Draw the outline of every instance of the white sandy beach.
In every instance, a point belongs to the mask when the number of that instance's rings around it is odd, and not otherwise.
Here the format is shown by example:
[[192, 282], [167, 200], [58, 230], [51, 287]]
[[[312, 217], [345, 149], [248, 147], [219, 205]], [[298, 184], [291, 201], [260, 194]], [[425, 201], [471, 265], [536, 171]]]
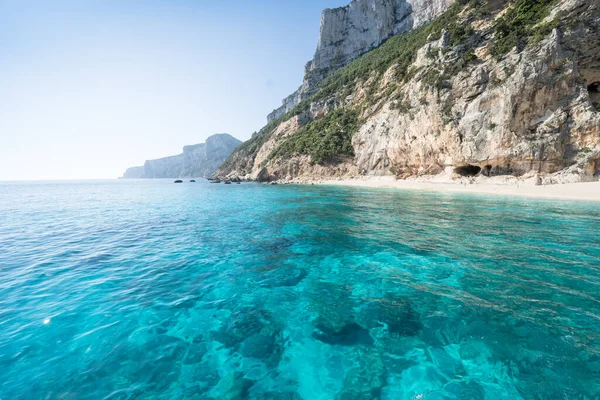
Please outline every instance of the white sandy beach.
[[473, 193], [546, 198], [551, 198], [575, 200], [600, 201], [600, 182], [580, 183], [570, 183], [536, 186], [532, 182], [512, 183], [492, 183], [477, 181], [470, 184], [466, 182], [460, 183], [407, 180], [397, 180], [392, 177], [372, 177], [364, 178], [314, 181], [318, 184], [378, 188], [393, 188], [411, 190], [461, 193]]

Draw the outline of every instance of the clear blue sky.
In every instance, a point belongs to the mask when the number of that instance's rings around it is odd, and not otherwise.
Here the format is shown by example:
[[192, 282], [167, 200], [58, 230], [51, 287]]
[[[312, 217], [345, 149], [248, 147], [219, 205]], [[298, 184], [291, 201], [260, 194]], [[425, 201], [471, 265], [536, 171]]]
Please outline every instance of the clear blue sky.
[[120, 176], [126, 167], [140, 165], [146, 160], [179, 153], [184, 145], [199, 143], [213, 133], [227, 132], [243, 140], [265, 124], [267, 114], [301, 83], [304, 64], [312, 57], [317, 43], [321, 10], [344, 5], [350, 0], [210, 0], [0, 0], [0, 180], [110, 178]]

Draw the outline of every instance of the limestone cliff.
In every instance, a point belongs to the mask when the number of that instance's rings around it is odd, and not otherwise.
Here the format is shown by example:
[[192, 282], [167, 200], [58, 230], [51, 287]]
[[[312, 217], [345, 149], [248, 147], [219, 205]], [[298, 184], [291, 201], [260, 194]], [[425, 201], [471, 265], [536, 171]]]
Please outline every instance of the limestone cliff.
[[184, 147], [182, 154], [177, 155], [154, 160], [147, 160], [143, 167], [137, 167], [129, 168], [122, 178], [150, 179], [165, 178], [180, 178], [207, 177], [213, 174], [238, 146], [242, 142], [227, 134], [217, 134], [208, 137], [205, 143], [194, 145]]
[[[461, 176], [483, 175], [531, 178], [538, 174], [548, 183], [597, 180], [600, 170], [600, 7], [596, 0], [533, 0], [493, 1], [459, 0], [431, 22], [393, 37], [380, 46], [328, 75], [315, 89], [315, 93], [286, 114], [273, 121], [230, 157], [218, 174], [262, 180], [370, 175], [394, 175], [402, 177], [442, 174]], [[422, 2], [421, 15], [434, 15], [442, 9], [423, 11], [434, 2]]]
[[398, 33], [408, 31], [439, 15], [449, 7], [454, 0], [353, 0], [348, 6], [322, 11], [320, 35], [314, 58], [308, 62], [305, 68], [305, 76], [301, 87], [295, 92], [283, 100], [281, 107], [273, 111], [267, 118], [269, 122], [274, 120], [293, 109], [299, 102], [311, 96], [317, 84], [321, 81], [331, 72], [344, 66], [366, 52], [378, 46], [388, 38]]
[[146, 161], [144, 165], [144, 172], [141, 179], [181, 178], [182, 176], [184, 159], [183, 154], [172, 156]]
[[136, 167], [132, 167], [127, 169], [122, 178], [127, 179], [141, 179], [143, 176], [144, 172], [144, 168], [143, 166], [140, 166]]

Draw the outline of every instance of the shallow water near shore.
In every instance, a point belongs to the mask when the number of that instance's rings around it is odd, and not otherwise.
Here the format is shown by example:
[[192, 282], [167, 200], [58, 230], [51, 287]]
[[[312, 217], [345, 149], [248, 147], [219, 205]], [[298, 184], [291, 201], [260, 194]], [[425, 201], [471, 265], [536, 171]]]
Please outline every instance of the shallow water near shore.
[[110, 181], [92, 182], [0, 183], [0, 399], [591, 399], [600, 398], [600, 208], [596, 203], [407, 191], [316, 186], [214, 185], [203, 182], [175, 185], [170, 181]]

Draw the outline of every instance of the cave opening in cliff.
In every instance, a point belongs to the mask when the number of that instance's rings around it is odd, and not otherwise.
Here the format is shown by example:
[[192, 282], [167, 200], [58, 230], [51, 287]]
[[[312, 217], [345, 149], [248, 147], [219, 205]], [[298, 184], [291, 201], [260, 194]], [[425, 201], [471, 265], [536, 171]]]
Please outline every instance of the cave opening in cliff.
[[483, 175], [487, 177], [490, 177], [492, 174], [492, 168], [494, 168], [490, 165], [486, 165], [483, 169], [482, 172]]
[[596, 105], [600, 103], [600, 82], [595, 82], [587, 86], [589, 96], [591, 101]]
[[481, 167], [472, 165], [466, 165], [464, 166], [456, 167], [454, 170], [455, 173], [461, 176], [466, 177], [473, 177], [477, 175], [481, 172]]

